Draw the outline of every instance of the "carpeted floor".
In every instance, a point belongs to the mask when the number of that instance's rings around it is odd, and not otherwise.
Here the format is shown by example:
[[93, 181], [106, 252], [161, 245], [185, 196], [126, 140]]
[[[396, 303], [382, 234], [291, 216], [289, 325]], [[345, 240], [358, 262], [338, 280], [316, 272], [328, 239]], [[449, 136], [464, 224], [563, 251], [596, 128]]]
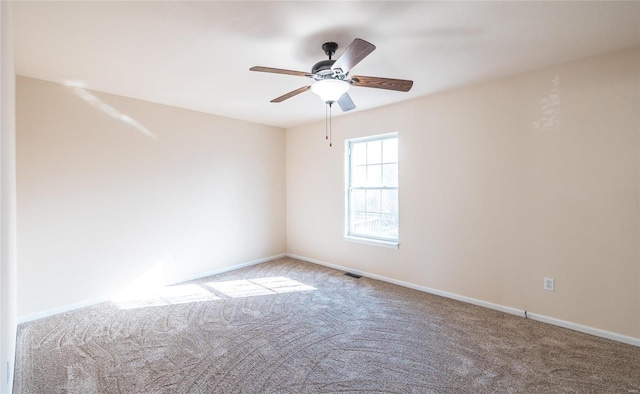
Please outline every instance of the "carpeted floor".
[[375, 393], [548, 393], [553, 392], [586, 393], [637, 393], [640, 389], [640, 348], [634, 347], [366, 278], [354, 279], [341, 272], [289, 258], [285, 258], [169, 288], [154, 297], [106, 303], [23, 324], [19, 326], [14, 393], [325, 393], [348, 392]]

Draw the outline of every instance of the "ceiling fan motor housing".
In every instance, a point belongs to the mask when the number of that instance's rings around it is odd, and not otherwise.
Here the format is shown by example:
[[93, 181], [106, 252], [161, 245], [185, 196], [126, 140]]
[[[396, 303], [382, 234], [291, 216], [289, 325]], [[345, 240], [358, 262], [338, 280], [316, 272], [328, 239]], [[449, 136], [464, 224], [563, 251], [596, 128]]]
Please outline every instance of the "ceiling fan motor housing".
[[322, 45], [323, 52], [330, 58], [328, 60], [324, 60], [317, 63], [312, 67], [312, 74], [314, 74], [314, 79], [318, 80], [325, 79], [344, 79], [344, 77], [340, 78], [341, 70], [332, 70], [331, 68], [336, 61], [331, 58], [336, 52], [338, 48], [338, 44], [334, 42], [327, 42]]
[[312, 68], [312, 74], [326, 75], [330, 75], [333, 73], [331, 69], [331, 67], [335, 62], [337, 60], [322, 60], [314, 65]]

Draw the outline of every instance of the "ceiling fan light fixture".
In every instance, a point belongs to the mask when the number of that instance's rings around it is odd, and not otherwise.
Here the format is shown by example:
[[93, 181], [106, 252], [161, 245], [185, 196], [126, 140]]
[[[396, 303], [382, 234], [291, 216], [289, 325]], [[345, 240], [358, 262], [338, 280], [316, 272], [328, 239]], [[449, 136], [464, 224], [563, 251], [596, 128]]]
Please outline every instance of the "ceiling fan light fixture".
[[344, 80], [330, 79], [324, 79], [318, 81], [314, 83], [311, 87], [312, 92], [318, 95], [325, 103], [330, 104], [337, 102], [340, 97], [349, 90], [350, 84]]

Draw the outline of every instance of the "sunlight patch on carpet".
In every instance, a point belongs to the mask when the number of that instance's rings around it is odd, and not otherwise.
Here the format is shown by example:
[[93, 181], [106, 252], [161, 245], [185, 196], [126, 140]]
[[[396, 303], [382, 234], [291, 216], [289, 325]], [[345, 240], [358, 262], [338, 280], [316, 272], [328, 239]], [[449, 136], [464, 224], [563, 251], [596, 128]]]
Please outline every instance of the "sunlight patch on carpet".
[[286, 293], [317, 290], [316, 288], [283, 276], [275, 277], [258, 278], [217, 282], [210, 282], [203, 285], [189, 284], [161, 287], [152, 281], [146, 280], [152, 283], [136, 283], [136, 286], [131, 286], [124, 292], [111, 300], [119, 309], [131, 309], [152, 307], [208, 301], [215, 301], [224, 299], [250, 297], [281, 294]]
[[147, 289], [115, 298], [112, 301], [117, 305], [119, 309], [130, 309], [160, 306], [217, 300], [221, 298], [195, 284], [180, 285], [158, 288]]
[[205, 284], [216, 291], [232, 298], [237, 298], [277, 294], [284, 293], [318, 290], [316, 288], [285, 277], [273, 277], [249, 279], [227, 281], [221, 282], [210, 282]]

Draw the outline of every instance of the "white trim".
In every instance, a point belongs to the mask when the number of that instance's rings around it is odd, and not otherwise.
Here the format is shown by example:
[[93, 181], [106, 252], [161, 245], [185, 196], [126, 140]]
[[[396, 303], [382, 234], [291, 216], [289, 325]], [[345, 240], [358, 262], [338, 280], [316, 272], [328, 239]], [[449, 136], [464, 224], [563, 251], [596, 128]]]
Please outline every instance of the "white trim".
[[389, 241], [378, 240], [376, 239], [359, 237], [347, 235], [344, 237], [346, 241], [364, 244], [369, 245], [382, 247], [394, 249], [399, 249], [399, 242]]
[[604, 330], [567, 321], [534, 313], [528, 312], [527, 315], [531, 319], [569, 329], [604, 338], [623, 343], [635, 346], [640, 347], [640, 338], [637, 338]]
[[20, 324], [35, 320], [70, 311], [82, 308], [91, 306], [97, 304], [110, 301], [109, 298], [98, 298], [78, 303], [71, 304], [60, 307], [49, 309], [31, 314], [27, 315], [18, 316], [18, 324]]
[[[111, 301], [111, 297], [102, 297], [78, 303], [71, 304], [60, 307], [49, 309], [31, 314], [18, 316], [17, 322], [20, 324], [58, 314], [74, 310], [102, 303]], [[168, 283], [167, 286], [199, 279], [214, 275], [254, 265], [284, 257], [287, 255], [285, 253], [273, 256], [267, 257], [227, 267], [221, 268], [196, 275], [188, 278], [173, 282]]]
[[[290, 253], [286, 253], [268, 257], [210, 271], [170, 284], [175, 284], [195, 280], [222, 273], [259, 264], [287, 256], [293, 258], [339, 270], [346, 271], [378, 280], [460, 301], [518, 316], [525, 317], [525, 310], [522, 310], [473, 298], [427, 287], [366, 272], [335, 264]], [[640, 338], [633, 337], [575, 323], [527, 311], [526, 316], [534, 320], [581, 332], [603, 338], [635, 346], [640, 348]], [[50, 309], [32, 314], [19, 316], [17, 320], [19, 324], [69, 311], [94, 305], [99, 303], [111, 301], [109, 298], [99, 298], [83, 302]]]
[[169, 286], [200, 279], [210, 276], [227, 272], [247, 267], [269, 261], [277, 259], [288, 256], [284, 253], [280, 254], [263, 258], [235, 265], [217, 269], [185, 278], [175, 281], [171, 281], [166, 285]]
[[350, 142], [354, 142], [359, 143], [371, 141], [388, 139], [392, 138], [396, 138], [398, 137], [398, 133], [396, 130], [395, 132], [391, 132], [380, 134], [366, 136], [362, 137], [350, 138], [345, 141]]
[[353, 273], [375, 279], [405, 287], [441, 296], [483, 307], [503, 312], [522, 317], [527, 317], [534, 320], [577, 331], [588, 334], [639, 347], [640, 347], [640, 338], [637, 338], [567, 321], [510, 307], [452, 293], [394, 279], [379, 275], [373, 274], [343, 266], [338, 265], [298, 255], [287, 253], [287, 256], [312, 263], [332, 268]]

